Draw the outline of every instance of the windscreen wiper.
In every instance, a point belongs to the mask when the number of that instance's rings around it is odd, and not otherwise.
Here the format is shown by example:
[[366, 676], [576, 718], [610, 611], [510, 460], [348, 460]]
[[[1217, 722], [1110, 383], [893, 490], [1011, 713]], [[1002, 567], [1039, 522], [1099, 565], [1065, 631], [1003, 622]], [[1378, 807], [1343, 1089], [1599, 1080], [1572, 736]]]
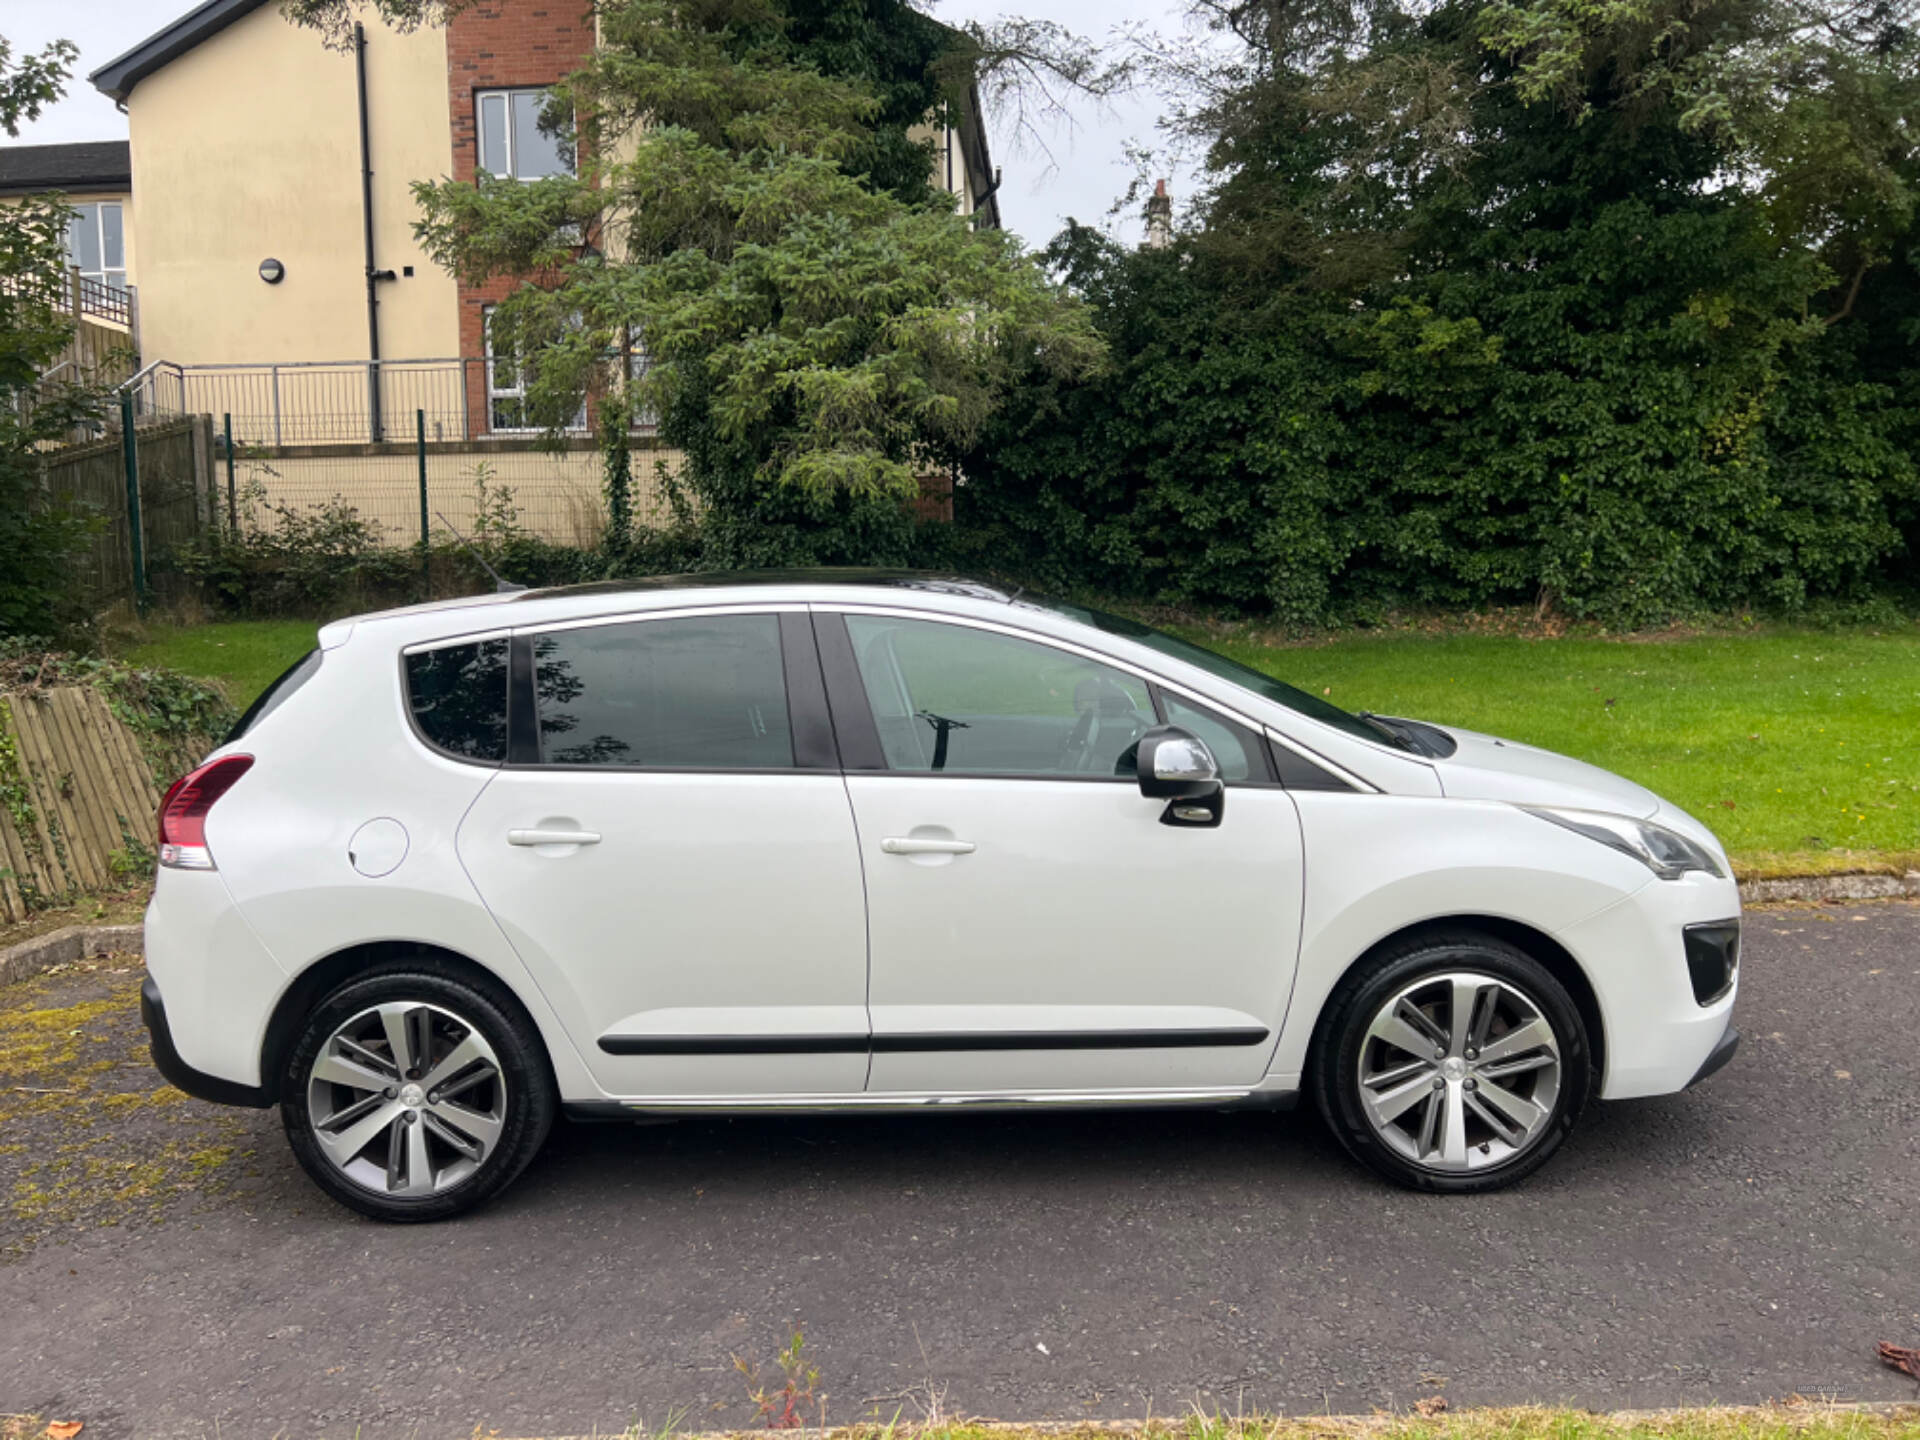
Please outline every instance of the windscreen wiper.
[[1424, 753], [1420, 746], [1416, 744], [1410, 733], [1399, 728], [1388, 719], [1370, 711], [1364, 710], [1357, 712], [1357, 717], [1379, 731], [1398, 747], [1411, 753]]

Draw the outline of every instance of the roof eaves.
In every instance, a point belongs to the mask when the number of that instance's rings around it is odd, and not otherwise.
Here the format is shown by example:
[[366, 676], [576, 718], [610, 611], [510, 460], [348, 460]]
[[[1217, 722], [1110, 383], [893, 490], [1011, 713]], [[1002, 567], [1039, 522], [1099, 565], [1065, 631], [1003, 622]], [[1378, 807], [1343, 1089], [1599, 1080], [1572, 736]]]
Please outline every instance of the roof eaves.
[[94, 87], [119, 103], [125, 101], [137, 82], [263, 5], [268, 0], [207, 0], [88, 76]]

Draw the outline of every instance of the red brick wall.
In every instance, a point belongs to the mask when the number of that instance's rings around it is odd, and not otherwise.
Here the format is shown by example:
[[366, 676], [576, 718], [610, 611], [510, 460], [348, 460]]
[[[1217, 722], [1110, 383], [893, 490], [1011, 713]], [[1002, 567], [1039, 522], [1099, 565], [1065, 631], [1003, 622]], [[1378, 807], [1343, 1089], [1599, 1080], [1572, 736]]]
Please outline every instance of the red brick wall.
[[[595, 29], [590, 7], [579, 0], [483, 0], [456, 11], [447, 24], [453, 178], [464, 182], [473, 180], [477, 165], [476, 90], [551, 85], [579, 67], [593, 47]], [[460, 353], [466, 357], [484, 355], [483, 309], [516, 288], [517, 281], [502, 279], [475, 288], [462, 284], [458, 287]], [[468, 412], [472, 434], [485, 434], [488, 412], [484, 366], [467, 366]]]

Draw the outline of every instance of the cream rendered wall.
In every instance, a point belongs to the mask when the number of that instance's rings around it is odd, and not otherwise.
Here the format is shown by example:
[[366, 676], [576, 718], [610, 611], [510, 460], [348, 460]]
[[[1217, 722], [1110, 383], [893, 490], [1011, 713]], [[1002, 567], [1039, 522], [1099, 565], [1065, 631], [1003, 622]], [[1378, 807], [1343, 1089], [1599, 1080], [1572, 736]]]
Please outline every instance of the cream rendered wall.
[[[143, 358], [189, 364], [364, 359], [368, 354], [357, 98], [352, 54], [327, 49], [317, 34], [283, 20], [277, 5], [264, 5], [138, 83], [129, 96]], [[456, 284], [424, 255], [412, 238], [411, 180], [442, 178], [451, 168], [445, 32], [438, 26], [400, 35], [375, 22], [368, 29], [367, 61], [377, 268], [416, 273], [379, 286], [381, 355], [390, 359], [449, 357], [458, 351]], [[279, 258], [287, 273], [277, 286], [259, 279], [259, 262]]]
[[957, 214], [973, 215], [975, 205], [958, 129], [931, 121], [908, 128], [908, 138], [921, 142], [932, 142], [933, 185], [955, 195]]

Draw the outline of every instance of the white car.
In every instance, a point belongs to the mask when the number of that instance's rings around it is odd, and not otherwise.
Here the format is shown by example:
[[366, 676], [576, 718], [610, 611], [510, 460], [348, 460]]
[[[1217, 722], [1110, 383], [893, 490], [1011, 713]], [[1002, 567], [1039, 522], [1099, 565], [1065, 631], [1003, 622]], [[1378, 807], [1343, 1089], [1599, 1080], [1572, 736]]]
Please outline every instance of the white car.
[[1724, 851], [1705, 827], [1635, 784], [1580, 762], [1484, 735], [1347, 712], [1212, 653], [1126, 620], [950, 577], [824, 571], [611, 584], [483, 596], [336, 622], [163, 804], [143, 1003], [157, 1068], [191, 1095], [280, 1110], [295, 1154], [321, 1188], [356, 1210], [391, 1221], [448, 1217], [494, 1196], [530, 1162], [559, 1112], [583, 1117], [1034, 1106], [1287, 1106], [1310, 1094], [1343, 1145], [1382, 1176], [1429, 1191], [1489, 1190], [1532, 1172], [1561, 1144], [1586, 1101], [1678, 1092], [1731, 1057], [1740, 906]]

